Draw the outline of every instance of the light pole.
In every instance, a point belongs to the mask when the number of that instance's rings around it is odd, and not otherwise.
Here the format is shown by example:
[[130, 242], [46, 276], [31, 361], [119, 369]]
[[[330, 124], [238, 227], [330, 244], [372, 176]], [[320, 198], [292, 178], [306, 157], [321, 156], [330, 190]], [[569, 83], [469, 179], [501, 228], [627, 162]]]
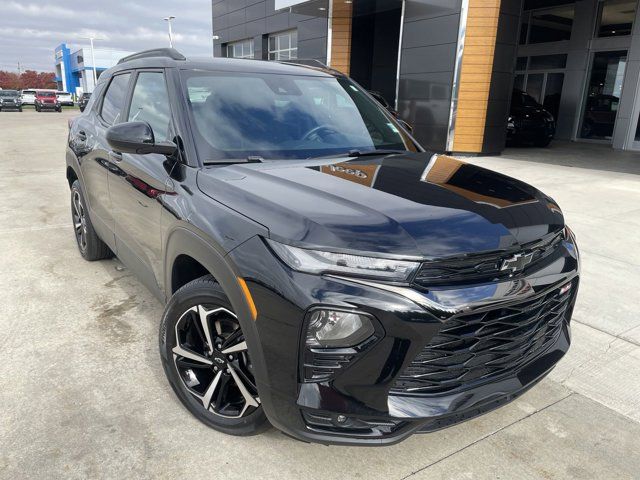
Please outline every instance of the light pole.
[[90, 41], [91, 52], [92, 60], [93, 78], [94, 84], [93, 83], [93, 88], [94, 90], [97, 83], [97, 79], [96, 66], [94, 50], [94, 37], [89, 37]]
[[90, 41], [91, 55], [92, 62], [93, 80], [93, 86], [94, 90], [97, 83], [97, 74], [95, 58], [94, 49], [94, 40], [99, 39], [97, 40], [101, 40], [105, 38], [103, 37], [97, 37], [94, 35], [90, 35], [88, 36], [84, 36], [79, 38], [89, 39]]
[[172, 35], [172, 20], [176, 18], [175, 16], [169, 16], [162, 19], [165, 21], [167, 21], [168, 25], [169, 44], [170, 48], [173, 48]]
[[219, 40], [221, 38], [217, 35], [213, 35], [212, 38], [213, 42], [214, 40], [213, 51], [213, 56], [215, 59], [215, 41]]

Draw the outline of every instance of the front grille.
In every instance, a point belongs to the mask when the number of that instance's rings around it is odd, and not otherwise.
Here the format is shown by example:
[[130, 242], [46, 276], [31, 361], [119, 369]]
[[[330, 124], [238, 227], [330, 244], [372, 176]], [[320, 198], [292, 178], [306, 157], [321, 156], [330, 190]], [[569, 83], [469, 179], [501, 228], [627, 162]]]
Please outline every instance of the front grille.
[[562, 242], [563, 238], [562, 233], [558, 233], [545, 240], [525, 245], [517, 252], [508, 252], [502, 251], [445, 260], [436, 260], [423, 263], [415, 277], [413, 283], [420, 287], [427, 287], [442, 285], [451, 285], [484, 281], [493, 281], [513, 276], [513, 272], [509, 270], [502, 270], [503, 262], [507, 259], [513, 257], [515, 253], [524, 254], [533, 254], [531, 262], [517, 274], [525, 273], [538, 262], [552, 254]]
[[506, 373], [513, 371], [533, 360], [556, 342], [564, 326], [569, 320], [577, 286], [575, 280], [569, 290], [563, 294], [559, 288], [545, 295], [518, 304], [477, 313], [460, 314], [446, 321], [440, 331], [401, 374], [390, 391], [397, 394], [430, 394], [449, 393], [466, 389], [495, 379]]

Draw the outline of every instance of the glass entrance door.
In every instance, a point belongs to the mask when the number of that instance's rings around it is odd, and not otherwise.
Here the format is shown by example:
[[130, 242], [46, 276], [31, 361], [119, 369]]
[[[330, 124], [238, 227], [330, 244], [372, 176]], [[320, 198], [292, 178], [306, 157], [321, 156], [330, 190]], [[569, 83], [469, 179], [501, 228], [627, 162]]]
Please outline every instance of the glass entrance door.
[[578, 134], [579, 138], [611, 142], [614, 130], [622, 89], [627, 61], [627, 50], [623, 51], [614, 51], [598, 52], [594, 54], [592, 64], [590, 77], [584, 102], [582, 120]]

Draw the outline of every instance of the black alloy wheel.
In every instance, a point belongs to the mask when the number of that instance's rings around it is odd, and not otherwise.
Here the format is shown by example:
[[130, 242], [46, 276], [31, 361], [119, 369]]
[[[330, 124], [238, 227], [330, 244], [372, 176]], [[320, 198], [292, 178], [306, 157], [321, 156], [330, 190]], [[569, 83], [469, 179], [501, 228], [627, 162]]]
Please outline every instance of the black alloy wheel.
[[261, 432], [266, 423], [257, 388], [247, 344], [239, 321], [219, 285], [211, 276], [205, 276], [186, 285], [176, 292], [167, 306], [161, 326], [160, 346], [165, 372], [174, 390], [184, 405], [199, 419], [208, 425], [223, 432], [236, 435], [249, 435]]

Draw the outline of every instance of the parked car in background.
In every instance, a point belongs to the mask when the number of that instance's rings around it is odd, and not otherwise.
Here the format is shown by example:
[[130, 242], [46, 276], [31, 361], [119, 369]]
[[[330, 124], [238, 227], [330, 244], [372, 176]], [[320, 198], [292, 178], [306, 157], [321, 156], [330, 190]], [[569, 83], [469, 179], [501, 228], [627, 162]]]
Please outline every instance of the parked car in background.
[[581, 138], [588, 138], [599, 137], [604, 138], [611, 138], [613, 134], [616, 117], [619, 107], [620, 98], [612, 95], [602, 94], [589, 96], [587, 99], [583, 121], [581, 129]]
[[87, 92], [85, 92], [81, 94], [81, 95], [78, 103], [80, 111], [84, 112], [86, 106], [90, 99], [91, 95], [91, 93]]
[[22, 104], [25, 105], [35, 105], [36, 90], [34, 89], [29, 89], [25, 90], [22, 90], [21, 93]]
[[531, 144], [538, 147], [545, 147], [549, 145], [555, 135], [556, 123], [553, 115], [526, 92], [517, 89], [513, 91], [509, 117], [507, 125], [507, 142], [512, 145]]
[[35, 109], [39, 112], [45, 110], [54, 110], [60, 112], [62, 111], [62, 107], [54, 91], [41, 91], [37, 90], [35, 98]]
[[522, 181], [422, 148], [392, 115], [348, 77], [336, 71], [274, 62], [229, 59], [189, 60], [171, 48], [132, 54], [101, 75], [88, 108], [70, 122], [65, 156], [73, 228], [80, 256], [91, 262], [116, 255], [166, 306], [159, 327], [160, 358], [168, 380], [182, 404], [203, 423], [227, 434], [250, 435], [263, 431], [269, 423], [300, 440], [328, 444], [385, 445], [462, 422], [512, 401], [544, 378], [570, 347], [570, 321], [579, 285], [579, 257], [574, 237], [554, 199]]
[[59, 103], [63, 106], [74, 106], [74, 102], [73, 97], [70, 93], [61, 91], [56, 92], [56, 94]]
[[22, 112], [22, 102], [20, 92], [16, 90], [0, 90], [0, 111], [7, 110], [17, 110]]

